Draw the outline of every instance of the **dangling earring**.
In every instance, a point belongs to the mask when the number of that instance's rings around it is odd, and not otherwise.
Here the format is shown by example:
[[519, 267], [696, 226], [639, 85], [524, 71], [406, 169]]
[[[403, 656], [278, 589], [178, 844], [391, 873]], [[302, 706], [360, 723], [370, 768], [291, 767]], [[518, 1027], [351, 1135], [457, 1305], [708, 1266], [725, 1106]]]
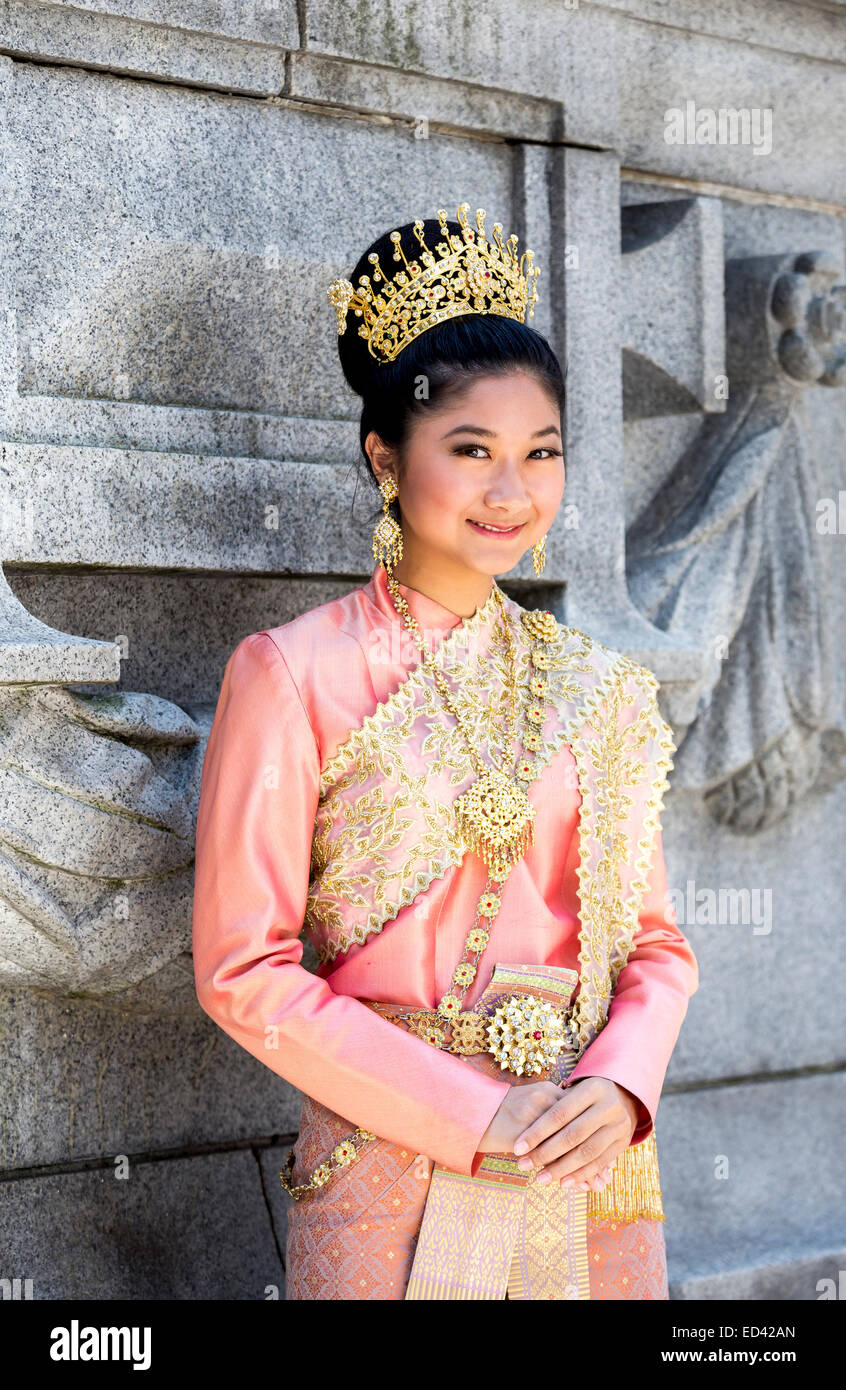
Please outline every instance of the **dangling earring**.
[[543, 571], [546, 559], [545, 548], [546, 534], [539, 539], [532, 548], [532, 559], [536, 575], [540, 576]]
[[374, 529], [373, 538], [373, 557], [376, 564], [382, 564], [388, 573], [402, 559], [403, 550], [402, 531], [400, 526], [389, 513], [388, 508], [392, 500], [398, 496], [398, 488], [394, 476], [388, 473], [378, 485], [383, 498], [383, 513]]

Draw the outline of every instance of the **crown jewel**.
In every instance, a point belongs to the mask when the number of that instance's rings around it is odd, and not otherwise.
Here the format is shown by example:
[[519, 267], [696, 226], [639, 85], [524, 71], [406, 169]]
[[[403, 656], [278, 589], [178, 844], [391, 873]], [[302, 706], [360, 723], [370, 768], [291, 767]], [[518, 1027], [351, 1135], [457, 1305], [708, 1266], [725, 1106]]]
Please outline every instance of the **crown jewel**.
[[328, 296], [337, 313], [339, 335], [345, 333], [349, 309], [362, 320], [358, 333], [367, 340], [370, 353], [382, 364], [393, 360], [415, 337], [441, 321], [467, 313], [492, 313], [525, 321], [527, 309], [532, 318], [538, 295], [534, 284], [541, 270], [533, 265], [533, 252], [527, 249], [518, 259], [516, 236], [512, 234], [503, 245], [501, 223], [494, 223], [491, 242], [484, 234], [485, 210], [476, 210], [477, 231], [468, 224], [469, 203], [464, 202], [456, 211], [462, 235], [449, 232], [444, 209], [437, 211], [443, 238], [432, 251], [423, 238], [424, 221], [416, 220], [412, 227], [422, 249], [419, 259], [408, 261], [402, 248], [400, 231], [390, 232], [394, 247], [393, 260], [405, 263], [392, 278], [383, 270], [377, 253], [369, 253], [373, 276], [360, 275], [358, 290], [346, 279], [334, 279], [328, 287]]

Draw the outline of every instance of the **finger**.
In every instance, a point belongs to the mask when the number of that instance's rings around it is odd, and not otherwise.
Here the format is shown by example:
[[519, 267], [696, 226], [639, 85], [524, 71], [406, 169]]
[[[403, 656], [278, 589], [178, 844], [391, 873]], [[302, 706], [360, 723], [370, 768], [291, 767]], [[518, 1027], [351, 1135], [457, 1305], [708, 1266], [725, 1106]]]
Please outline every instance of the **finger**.
[[543, 1171], [549, 1171], [559, 1178], [572, 1176], [578, 1180], [591, 1178], [605, 1168], [623, 1145], [618, 1126], [603, 1125], [584, 1137], [575, 1147], [571, 1146], [559, 1156], [553, 1153], [542, 1165]]
[[[571, 1153], [575, 1154], [573, 1168], [588, 1162], [609, 1143], [609, 1138], [620, 1138], [622, 1131], [622, 1123], [609, 1120], [601, 1107], [593, 1106], [559, 1129], [548, 1139], [540, 1144], [527, 1156], [536, 1170], [547, 1166], [553, 1161]], [[602, 1138], [595, 1138], [603, 1131], [608, 1131]], [[518, 1167], [527, 1160], [519, 1159]]]
[[566, 1160], [557, 1160], [544, 1169], [536, 1179], [542, 1186], [546, 1186], [546, 1174], [551, 1182], [566, 1188], [572, 1187], [576, 1189], [589, 1190], [598, 1179], [599, 1185], [592, 1190], [601, 1190], [611, 1178], [614, 1163], [621, 1149], [619, 1139], [600, 1153], [597, 1159], [567, 1172], [558, 1166], [564, 1164]]
[[518, 1135], [513, 1148], [515, 1155], [528, 1154], [571, 1120], [588, 1108], [592, 1102], [588, 1091], [580, 1087], [562, 1093], [562, 1099], [554, 1104]]

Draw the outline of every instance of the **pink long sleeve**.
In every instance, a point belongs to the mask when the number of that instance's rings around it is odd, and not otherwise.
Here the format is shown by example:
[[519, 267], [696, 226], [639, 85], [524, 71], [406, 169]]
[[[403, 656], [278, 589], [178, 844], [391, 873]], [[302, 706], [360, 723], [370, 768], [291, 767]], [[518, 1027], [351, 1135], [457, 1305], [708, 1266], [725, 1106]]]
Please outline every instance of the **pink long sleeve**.
[[283, 655], [268, 633], [254, 633], [240, 641], [227, 663], [204, 761], [196, 840], [193, 945], [197, 996], [205, 1012], [246, 1050], [292, 1084], [358, 1126], [429, 1157], [458, 1173], [471, 1174], [481, 1161], [476, 1148], [509, 1088], [509, 1083], [490, 1078], [378, 1016], [358, 999], [334, 993], [329, 982], [302, 968], [301, 931], [305, 912], [314, 821], [319, 792], [320, 758], [311, 723]]

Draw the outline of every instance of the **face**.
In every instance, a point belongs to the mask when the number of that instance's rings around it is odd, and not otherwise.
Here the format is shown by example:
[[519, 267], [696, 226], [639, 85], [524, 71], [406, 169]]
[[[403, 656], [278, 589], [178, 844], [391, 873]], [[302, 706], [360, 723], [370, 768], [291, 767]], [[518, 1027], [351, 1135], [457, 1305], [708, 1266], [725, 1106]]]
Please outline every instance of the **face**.
[[[520, 370], [505, 375], [477, 378], [472, 384], [414, 422], [398, 479], [404, 555], [398, 577], [428, 574], [463, 585], [509, 571], [550, 528], [561, 501], [565, 478], [559, 410], [534, 377]], [[377, 477], [396, 470], [390, 453], [372, 432], [366, 443]]]

